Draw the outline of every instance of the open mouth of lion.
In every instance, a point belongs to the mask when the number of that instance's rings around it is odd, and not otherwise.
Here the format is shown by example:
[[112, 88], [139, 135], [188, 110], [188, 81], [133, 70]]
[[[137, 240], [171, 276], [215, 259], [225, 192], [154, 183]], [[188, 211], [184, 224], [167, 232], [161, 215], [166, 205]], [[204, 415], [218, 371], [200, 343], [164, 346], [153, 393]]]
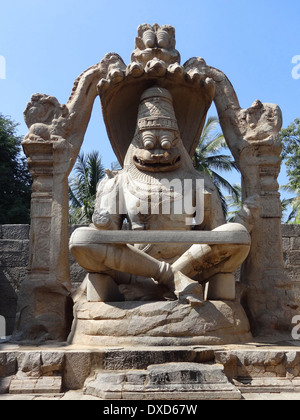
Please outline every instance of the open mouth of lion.
[[141, 158], [142, 157], [134, 156], [134, 162], [136, 167], [141, 170], [148, 171], [153, 171], [164, 172], [176, 170], [181, 164], [181, 158], [180, 156], [176, 156], [169, 160], [159, 159], [155, 158], [146, 160]]

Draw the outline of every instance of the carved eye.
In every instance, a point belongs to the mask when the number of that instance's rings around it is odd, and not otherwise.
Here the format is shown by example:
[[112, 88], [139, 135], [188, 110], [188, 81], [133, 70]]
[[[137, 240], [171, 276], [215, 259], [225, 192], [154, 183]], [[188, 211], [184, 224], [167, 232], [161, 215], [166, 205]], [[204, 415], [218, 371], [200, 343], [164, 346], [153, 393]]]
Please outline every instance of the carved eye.
[[171, 147], [171, 142], [168, 140], [162, 140], [161, 143], [162, 148], [167, 150], [168, 149], [172, 148]]
[[161, 147], [166, 150], [170, 149], [172, 146], [173, 141], [174, 139], [174, 135], [168, 133], [168, 134], [163, 135], [160, 140]]
[[155, 144], [155, 136], [150, 132], [144, 132], [142, 135], [143, 142], [144, 146], [147, 150], [153, 149]]

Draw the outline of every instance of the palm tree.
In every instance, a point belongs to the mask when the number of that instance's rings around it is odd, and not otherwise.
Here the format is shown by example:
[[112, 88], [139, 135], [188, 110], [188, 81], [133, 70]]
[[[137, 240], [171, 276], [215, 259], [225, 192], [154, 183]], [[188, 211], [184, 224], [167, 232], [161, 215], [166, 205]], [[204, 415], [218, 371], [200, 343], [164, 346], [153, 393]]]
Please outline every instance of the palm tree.
[[295, 224], [300, 224], [300, 190], [289, 185], [285, 185], [281, 187], [281, 189], [289, 193], [295, 194], [295, 196], [291, 198], [287, 198], [283, 199], [281, 203], [282, 207], [282, 211], [283, 213], [287, 211], [289, 206], [291, 207], [291, 210], [287, 217], [287, 218], [284, 223]]
[[227, 222], [233, 222], [235, 218], [238, 213], [242, 208], [242, 189], [240, 184], [235, 183], [233, 186], [235, 190], [238, 194], [238, 196], [234, 195], [230, 195], [225, 197], [227, 205], [228, 212], [227, 215]]
[[224, 215], [227, 216], [228, 210], [228, 206], [221, 189], [225, 189], [235, 200], [239, 200], [239, 190], [218, 173], [217, 171], [231, 172], [233, 170], [239, 171], [237, 166], [231, 155], [220, 154], [222, 149], [228, 149], [225, 139], [222, 133], [217, 132], [217, 128], [219, 127], [219, 119], [213, 116], [208, 118], [195, 151], [193, 158], [195, 168], [200, 171], [207, 173], [211, 178], [219, 193], [222, 204]]
[[101, 162], [101, 157], [97, 151], [93, 151], [85, 156], [84, 153], [79, 153], [74, 170], [75, 176], [70, 179], [69, 184], [69, 199], [70, 203], [69, 218], [69, 224], [86, 224], [91, 223], [93, 214], [98, 182], [104, 177], [105, 173], [104, 167]]

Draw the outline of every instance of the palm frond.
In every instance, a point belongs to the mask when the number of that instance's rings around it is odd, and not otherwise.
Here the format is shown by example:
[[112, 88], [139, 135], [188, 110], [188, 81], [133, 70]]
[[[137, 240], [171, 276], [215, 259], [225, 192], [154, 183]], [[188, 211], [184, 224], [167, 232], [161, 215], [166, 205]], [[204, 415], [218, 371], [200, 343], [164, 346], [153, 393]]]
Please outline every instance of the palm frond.
[[81, 206], [80, 202], [74, 193], [69, 183], [69, 200], [72, 206], [77, 207], [77, 208]]
[[211, 133], [218, 128], [219, 124], [219, 121], [217, 117], [215, 116], [209, 116], [207, 120], [202, 132], [199, 143], [200, 142], [201, 143], [207, 139], [211, 138]]
[[76, 224], [85, 223], [90, 223], [92, 219], [92, 215], [94, 210], [94, 204], [96, 196], [98, 182], [105, 176], [105, 171], [101, 161], [101, 157], [98, 151], [88, 153], [85, 157], [84, 153], [79, 153], [74, 170], [75, 175], [69, 179], [69, 199], [70, 203], [69, 220]]
[[195, 151], [193, 158], [194, 167], [199, 171], [207, 173], [211, 178], [215, 185], [219, 194], [224, 214], [226, 217], [228, 210], [228, 206], [225, 198], [221, 190], [224, 189], [237, 200], [240, 198], [240, 193], [238, 189], [230, 184], [227, 180], [218, 173], [218, 171], [227, 172], [235, 170], [239, 172], [238, 167], [232, 156], [219, 153], [224, 149], [228, 149], [224, 136], [218, 131], [219, 125], [219, 121], [217, 117], [209, 117], [205, 125], [201, 136]]
[[239, 199], [240, 195], [240, 194], [239, 190], [235, 187], [228, 181], [226, 179], [216, 172], [212, 170], [211, 173], [212, 178], [214, 183], [219, 190], [221, 190], [221, 188], [225, 189], [227, 192], [237, 200]]
[[231, 156], [225, 155], [217, 155], [215, 156], [210, 156], [206, 158], [207, 165], [211, 168], [215, 168], [213, 169], [218, 170], [229, 172], [233, 170], [237, 170], [238, 172], [238, 168], [236, 163], [232, 158]]
[[210, 141], [206, 141], [208, 142], [202, 144], [201, 152], [204, 154], [209, 153], [214, 154], [220, 151], [221, 149], [226, 148], [228, 147], [222, 133], [217, 133]]

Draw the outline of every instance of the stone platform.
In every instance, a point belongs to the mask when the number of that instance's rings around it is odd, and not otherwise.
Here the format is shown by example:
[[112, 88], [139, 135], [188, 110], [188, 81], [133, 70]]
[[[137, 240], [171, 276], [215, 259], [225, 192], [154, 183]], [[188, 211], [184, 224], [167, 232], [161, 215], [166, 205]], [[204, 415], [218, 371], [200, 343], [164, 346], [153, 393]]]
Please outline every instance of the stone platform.
[[80, 399], [151, 400], [191, 400], [258, 399], [254, 396], [265, 392], [270, 395], [269, 399], [280, 399], [280, 394], [300, 396], [300, 343], [292, 340], [279, 343], [259, 342], [240, 345], [167, 347], [94, 347], [70, 345], [63, 343], [59, 345], [49, 344], [39, 347], [21, 346], [8, 343], [0, 344], [0, 399], [31, 399], [46, 398], [62, 399], [73, 392]]
[[177, 301], [125, 302], [106, 303], [102, 302], [87, 302], [83, 295], [75, 304], [74, 311], [75, 317], [69, 339], [70, 344], [100, 346], [142, 346], [146, 345], [153, 346], [180, 346], [203, 345], [213, 345], [248, 342], [252, 340], [249, 322], [243, 308], [238, 302], [226, 301], [207, 301], [198, 303], [194, 305], [181, 303]]

